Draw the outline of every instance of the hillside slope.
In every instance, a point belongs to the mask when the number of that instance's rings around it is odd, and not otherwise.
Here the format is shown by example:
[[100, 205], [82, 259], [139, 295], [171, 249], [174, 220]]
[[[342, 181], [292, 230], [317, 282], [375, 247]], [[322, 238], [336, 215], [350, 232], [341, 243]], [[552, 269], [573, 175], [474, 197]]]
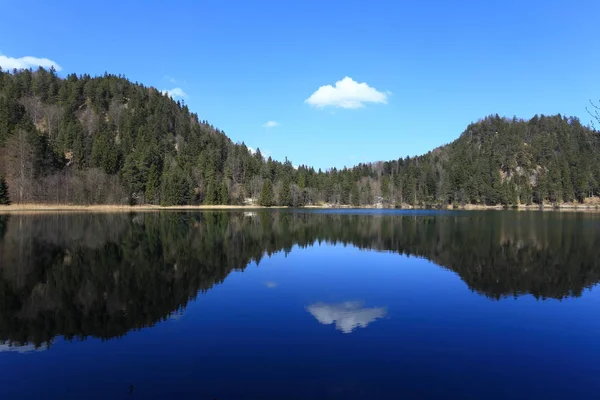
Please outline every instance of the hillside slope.
[[559, 116], [535, 116], [529, 120], [508, 119], [494, 115], [469, 125], [459, 138], [450, 144], [439, 148], [421, 157], [383, 164], [383, 174], [399, 175], [401, 180], [410, 184], [404, 186], [403, 200], [414, 203], [420, 202], [474, 204], [527, 204], [547, 202], [556, 203], [581, 201], [600, 192], [600, 135], [595, 131], [581, 125], [578, 119]]
[[576, 118], [536, 116], [528, 121], [491, 116], [470, 125], [457, 140], [421, 156], [384, 162], [359, 164], [355, 167], [323, 171], [305, 166], [294, 168], [289, 160], [278, 162], [262, 156], [259, 150], [253, 153], [243, 144], [235, 144], [220, 130], [201, 120], [182, 102], [177, 102], [155, 89], [109, 74], [99, 77], [69, 75], [62, 80], [54, 70], [0, 71], [0, 175], [5, 177], [12, 203], [115, 204], [242, 204], [251, 198], [263, 205], [299, 206], [319, 203], [365, 205], [376, 203], [387, 205], [505, 204], [580, 201], [600, 193], [600, 141], [598, 132], [583, 126]]

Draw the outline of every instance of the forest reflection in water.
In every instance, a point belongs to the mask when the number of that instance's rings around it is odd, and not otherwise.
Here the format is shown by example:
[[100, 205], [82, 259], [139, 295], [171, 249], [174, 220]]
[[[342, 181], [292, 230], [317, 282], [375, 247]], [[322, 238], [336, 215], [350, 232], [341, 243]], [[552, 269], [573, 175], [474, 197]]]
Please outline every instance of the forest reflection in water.
[[[579, 296], [600, 280], [600, 218], [594, 214], [525, 212], [473, 212], [421, 214], [415, 213], [370, 214], [276, 211], [267, 211], [248, 214], [238, 212], [78, 214], [0, 215], [0, 335], [1, 351], [16, 350], [13, 346], [23, 346], [22, 351], [50, 345], [56, 336], [72, 339], [120, 337], [131, 330], [152, 326], [181, 312], [197, 295], [223, 282], [229, 274], [276, 252], [291, 252], [294, 246], [305, 247], [323, 242], [422, 257], [455, 272], [471, 289], [493, 300], [529, 294], [539, 299]], [[345, 334], [386, 316], [385, 307], [367, 307], [356, 302], [334, 303], [318, 302], [306, 305], [306, 310], [321, 324], [333, 324]], [[276, 288], [277, 282], [264, 282], [266, 287]]]

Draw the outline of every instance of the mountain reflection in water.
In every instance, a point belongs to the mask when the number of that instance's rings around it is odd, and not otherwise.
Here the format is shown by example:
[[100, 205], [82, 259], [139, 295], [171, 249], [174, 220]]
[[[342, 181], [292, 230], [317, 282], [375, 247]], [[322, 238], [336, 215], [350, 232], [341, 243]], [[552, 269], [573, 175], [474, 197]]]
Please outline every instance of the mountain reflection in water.
[[[305, 247], [324, 242], [422, 257], [455, 272], [473, 290], [492, 299], [530, 294], [539, 299], [577, 296], [600, 281], [600, 228], [598, 216], [593, 214], [519, 212], [469, 213], [430, 215], [393, 214], [387, 215], [363, 215], [281, 211], [248, 213], [237, 212], [104, 214], [0, 215], [0, 333], [1, 351], [13, 350], [8, 345], [48, 346], [57, 335], [72, 339], [120, 337], [129, 331], [147, 327], [180, 314], [190, 300], [224, 281], [232, 271], [244, 269], [252, 260], [258, 264], [264, 256], [283, 251], [289, 253], [294, 246]], [[306, 309], [322, 324], [332, 324], [345, 334], [387, 315], [385, 308], [370, 308], [354, 302], [309, 304]], [[276, 288], [277, 282], [265, 282], [266, 288]]]

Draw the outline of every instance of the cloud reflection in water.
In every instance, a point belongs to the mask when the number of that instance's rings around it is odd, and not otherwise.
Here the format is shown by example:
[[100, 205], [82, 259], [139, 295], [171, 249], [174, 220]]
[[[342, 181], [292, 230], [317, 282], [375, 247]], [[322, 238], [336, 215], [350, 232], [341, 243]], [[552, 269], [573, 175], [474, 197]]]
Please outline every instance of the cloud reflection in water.
[[369, 308], [363, 307], [363, 303], [359, 301], [350, 301], [342, 303], [332, 304], [318, 302], [306, 307], [306, 310], [312, 314], [320, 323], [328, 325], [335, 323], [336, 328], [344, 333], [350, 333], [358, 327], [366, 327], [374, 321], [383, 317], [387, 314], [387, 309], [383, 307], [373, 308]]
[[14, 352], [23, 354], [33, 352], [42, 351], [46, 350], [46, 347], [40, 347], [36, 348], [34, 345], [30, 344], [22, 345], [22, 346], [3, 343], [5, 344], [0, 344], [0, 352]]

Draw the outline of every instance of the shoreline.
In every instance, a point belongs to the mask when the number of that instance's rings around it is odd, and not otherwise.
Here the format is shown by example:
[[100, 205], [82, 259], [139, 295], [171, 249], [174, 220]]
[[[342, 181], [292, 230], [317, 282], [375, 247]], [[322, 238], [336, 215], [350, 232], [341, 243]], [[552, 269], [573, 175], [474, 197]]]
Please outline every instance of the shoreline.
[[[42, 213], [57, 212], [145, 212], [160, 211], [199, 211], [222, 210], [252, 210], [275, 209], [286, 209], [290, 207], [280, 206], [267, 207], [255, 205], [197, 205], [175, 206], [141, 205], [79, 205], [57, 204], [12, 204], [7, 206], [0, 206], [0, 213], [33, 213], [38, 212]], [[527, 211], [600, 211], [600, 206], [595, 204], [578, 204], [566, 203], [558, 205], [545, 205], [541, 207], [537, 205], [521, 205], [514, 207], [475, 205], [467, 205], [456, 207], [451, 206], [437, 208], [415, 207], [407, 205], [402, 208], [363, 206], [342, 205], [338, 206], [326, 204], [322, 205], [308, 205], [298, 209], [351, 209], [396, 210], [454, 210], [477, 211], [502, 210]]]
[[146, 212], [170, 210], [181, 211], [188, 211], [223, 210], [246, 209], [250, 210], [255, 209], [282, 208], [283, 207], [267, 207], [248, 205], [208, 205], [186, 206], [169, 206], [147, 205], [104, 205], [100, 204], [94, 205], [79, 205], [57, 204], [13, 204], [6, 206], [0, 206], [0, 214], [6, 213], [62, 212]]

